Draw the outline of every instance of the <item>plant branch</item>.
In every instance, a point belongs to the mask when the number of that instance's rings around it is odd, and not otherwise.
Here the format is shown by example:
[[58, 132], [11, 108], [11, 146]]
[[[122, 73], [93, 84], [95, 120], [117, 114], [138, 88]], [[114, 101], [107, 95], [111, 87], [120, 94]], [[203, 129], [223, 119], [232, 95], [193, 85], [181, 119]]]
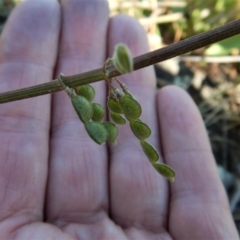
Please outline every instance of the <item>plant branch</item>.
[[[134, 71], [157, 63], [192, 51], [222, 40], [231, 37], [240, 33], [240, 18], [215, 29], [202, 33], [181, 41], [160, 49], [142, 55], [134, 58]], [[63, 90], [62, 86], [57, 79], [50, 82], [8, 92], [0, 93], [0, 104], [3, 103], [19, 100], [42, 95], [51, 93]], [[99, 81], [104, 79], [103, 69], [99, 68], [88, 72], [71, 76], [66, 76], [62, 77], [63, 83], [70, 87], [74, 87]], [[107, 73], [109, 73], [109, 77], [115, 77], [121, 75], [115, 68], [111, 63], [106, 68]]]

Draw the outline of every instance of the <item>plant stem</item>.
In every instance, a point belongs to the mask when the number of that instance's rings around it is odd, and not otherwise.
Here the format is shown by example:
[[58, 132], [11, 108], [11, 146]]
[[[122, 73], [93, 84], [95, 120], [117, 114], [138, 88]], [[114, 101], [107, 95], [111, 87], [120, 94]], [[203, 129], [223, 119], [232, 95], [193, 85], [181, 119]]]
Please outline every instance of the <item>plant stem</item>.
[[[157, 63], [166, 60], [189, 52], [197, 49], [236, 35], [240, 33], [240, 18], [215, 29], [202, 33], [181, 41], [160, 49], [142, 55], [134, 58], [134, 71]], [[7, 92], [3, 93], [0, 93], [0, 104], [3, 103], [19, 100], [42, 95], [51, 93], [63, 90], [62, 86], [57, 79], [50, 82], [30, 87]], [[63, 82], [69, 87], [74, 87], [99, 81], [104, 79], [103, 69], [99, 68], [88, 72], [71, 76], [66, 76], [62, 77]], [[110, 78], [115, 77], [121, 75], [115, 68], [111, 63], [106, 68]]]

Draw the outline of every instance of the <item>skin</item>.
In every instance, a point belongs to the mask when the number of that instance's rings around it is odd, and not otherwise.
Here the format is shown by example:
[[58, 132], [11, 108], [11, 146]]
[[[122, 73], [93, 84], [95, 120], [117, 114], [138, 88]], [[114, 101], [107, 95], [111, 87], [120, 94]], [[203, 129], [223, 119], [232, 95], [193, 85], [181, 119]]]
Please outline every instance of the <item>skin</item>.
[[[169, 183], [155, 171], [141, 150], [140, 145], [127, 126], [120, 127], [118, 144], [109, 148], [105, 145], [99, 146], [89, 138], [72, 107], [68, 96], [64, 91], [53, 94], [0, 105], [0, 239], [40, 239], [56, 239], [60, 240], [83, 239], [165, 239], [195, 239], [239, 239], [230, 211], [225, 191], [218, 175], [205, 128], [197, 108], [187, 93], [176, 87], [167, 87], [156, 93], [153, 67], [148, 67], [119, 78], [126, 84], [142, 105], [143, 113], [141, 118], [152, 128], [152, 134], [149, 140], [161, 153], [161, 159], [175, 169], [177, 174], [175, 183]], [[135, 56], [149, 51], [145, 33], [137, 21], [127, 16], [119, 16], [109, 19], [107, 2], [103, 1], [62, 0], [60, 4], [55, 0], [29, 0], [18, 5], [11, 15], [0, 38], [0, 88], [2, 92], [50, 81], [62, 71], [66, 76], [101, 67], [106, 58], [112, 55], [115, 43], [122, 42], [128, 45]], [[97, 94], [94, 101], [106, 105], [106, 86], [103, 81], [93, 84]]]

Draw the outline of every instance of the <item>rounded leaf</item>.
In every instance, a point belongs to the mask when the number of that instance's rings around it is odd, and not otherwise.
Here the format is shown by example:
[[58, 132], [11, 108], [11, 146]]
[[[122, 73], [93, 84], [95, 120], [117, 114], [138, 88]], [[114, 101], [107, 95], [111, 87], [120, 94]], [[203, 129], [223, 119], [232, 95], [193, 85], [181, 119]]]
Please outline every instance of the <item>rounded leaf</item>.
[[75, 90], [78, 96], [79, 95], [80, 95], [84, 97], [90, 102], [92, 102], [92, 100], [93, 100], [95, 96], [95, 92], [94, 88], [90, 85], [81, 85], [83, 86], [79, 86], [75, 88]]
[[126, 120], [125, 119], [122, 115], [111, 112], [110, 115], [111, 120], [115, 123], [119, 125], [123, 125], [126, 124]]
[[147, 142], [143, 140], [141, 140], [140, 143], [143, 150], [149, 160], [149, 161], [153, 163], [158, 161], [159, 157], [159, 154], [158, 153], [152, 145]]
[[175, 171], [167, 165], [166, 164], [158, 163], [152, 163], [152, 164], [157, 171], [164, 177], [168, 179], [169, 181], [174, 182], [175, 178]]
[[133, 71], [133, 58], [131, 52], [127, 46], [123, 44], [120, 43], [115, 46], [114, 54], [112, 59], [115, 66], [118, 71], [123, 74], [126, 73]]
[[81, 121], [84, 123], [88, 122], [92, 117], [93, 115], [93, 110], [92, 105], [85, 97], [78, 95], [71, 95], [71, 101], [74, 108]]
[[133, 98], [128, 95], [125, 95], [120, 101], [121, 109], [122, 107], [123, 112], [127, 119], [131, 120], [135, 120], [139, 118], [141, 116], [142, 112], [142, 110], [140, 104]]
[[92, 139], [94, 141], [99, 144], [101, 144], [105, 143], [108, 139], [108, 132], [107, 130], [102, 123], [96, 122], [89, 122], [85, 124], [85, 128], [88, 134]]
[[118, 134], [118, 129], [116, 125], [112, 123], [108, 122], [104, 122], [102, 123], [104, 127], [108, 130], [108, 142], [115, 144], [116, 143], [116, 139]]
[[102, 105], [101, 105], [97, 103], [92, 103], [93, 111], [93, 113], [92, 120], [96, 122], [101, 122], [104, 116], [105, 112], [105, 110]]
[[128, 89], [124, 89], [123, 91], [125, 95], [126, 95], [134, 99], [135, 99], [133, 95]]
[[119, 102], [113, 98], [110, 97], [107, 102], [108, 109], [112, 112], [114, 113], [121, 114], [123, 113], [122, 109]]
[[137, 120], [135, 121], [130, 121], [130, 127], [135, 136], [140, 140], [144, 140], [150, 136], [151, 134], [151, 129], [144, 123], [141, 121]]

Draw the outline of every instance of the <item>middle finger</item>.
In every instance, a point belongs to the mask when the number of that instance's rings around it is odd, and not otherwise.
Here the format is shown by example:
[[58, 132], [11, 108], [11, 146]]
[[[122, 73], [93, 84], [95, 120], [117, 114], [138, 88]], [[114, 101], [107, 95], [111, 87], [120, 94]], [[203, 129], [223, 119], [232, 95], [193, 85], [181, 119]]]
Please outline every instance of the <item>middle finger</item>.
[[[74, 111], [69, 98], [65, 92], [55, 93], [53, 99], [53, 116], [52, 125], [50, 171], [49, 170], [48, 206], [48, 220], [58, 225], [66, 224], [71, 222], [87, 224], [95, 218], [101, 217], [108, 206], [107, 171], [107, 151], [106, 146], [99, 146], [90, 139], [85, 130], [82, 124]], [[57, 68], [57, 73], [62, 72], [67, 75], [71, 75], [101, 67], [105, 59], [106, 36], [108, 20], [108, 8], [105, 1], [91, 1], [63, 0], [62, 5], [63, 19], [59, 61]], [[93, 84], [97, 94], [95, 101], [104, 104], [105, 100], [105, 87], [104, 82]]]
[[[155, 231], [159, 231], [160, 227], [165, 225], [167, 210], [167, 185], [165, 180], [155, 170], [148, 161], [141, 148], [140, 143], [133, 134], [130, 129], [129, 124], [127, 126], [120, 127], [120, 131], [117, 145], [111, 148], [111, 162], [110, 171], [111, 180], [110, 184], [111, 196], [111, 211], [114, 221], [123, 227], [129, 229], [137, 226], [141, 228]], [[143, 113], [141, 119], [149, 125], [152, 131], [152, 135], [147, 141], [151, 143], [154, 147], [159, 148], [159, 137], [156, 110], [155, 96], [156, 90], [155, 91], [156, 81], [152, 67], [148, 67], [137, 71], [127, 75], [123, 75], [120, 79], [124, 82], [140, 103], [142, 107]], [[149, 51], [145, 32], [136, 20], [124, 15], [121, 15], [111, 19], [109, 30], [109, 50], [111, 56], [116, 43], [123, 42], [132, 50], [134, 57]]]

